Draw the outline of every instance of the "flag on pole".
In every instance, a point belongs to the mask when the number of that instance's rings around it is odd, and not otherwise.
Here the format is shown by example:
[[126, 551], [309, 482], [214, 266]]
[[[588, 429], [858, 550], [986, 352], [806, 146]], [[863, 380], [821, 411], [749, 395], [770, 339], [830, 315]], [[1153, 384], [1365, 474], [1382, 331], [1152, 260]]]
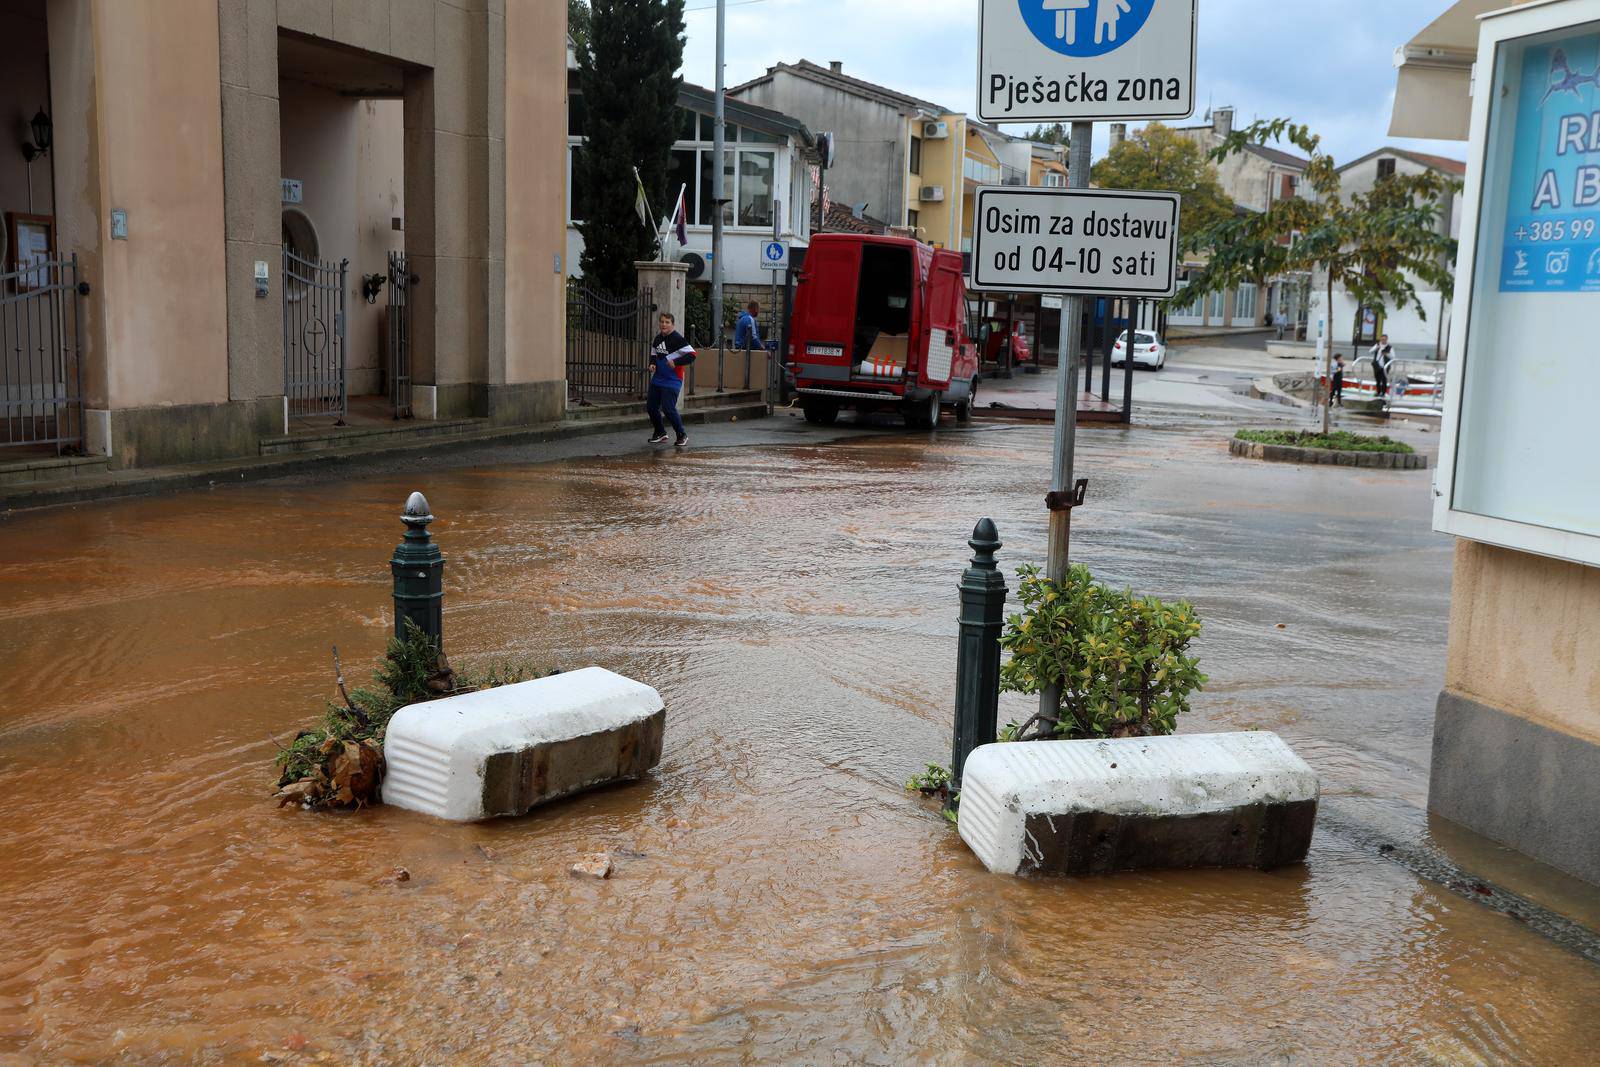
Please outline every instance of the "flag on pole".
[[634, 171], [636, 179], [636, 202], [635, 206], [636, 212], [644, 226], [650, 226], [650, 215], [645, 190], [637, 168], [635, 166]]
[[687, 245], [686, 218], [686, 208], [685, 187], [680, 192], [678, 200], [674, 210], [674, 222], [676, 238], [680, 247]]

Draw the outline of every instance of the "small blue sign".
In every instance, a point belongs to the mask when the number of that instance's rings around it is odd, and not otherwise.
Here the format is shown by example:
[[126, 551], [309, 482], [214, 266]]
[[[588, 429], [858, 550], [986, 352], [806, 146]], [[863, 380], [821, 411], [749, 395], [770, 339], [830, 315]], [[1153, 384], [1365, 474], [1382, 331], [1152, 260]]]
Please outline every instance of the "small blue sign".
[[1500, 292], [1600, 292], [1600, 34], [1588, 32], [1526, 49], [1515, 113], [1500, 121], [1514, 121], [1509, 199], [1503, 240]]
[[788, 265], [788, 246], [780, 241], [766, 241], [762, 247], [762, 265], [769, 269], [785, 269]]
[[1156, 0], [1018, 0], [1023, 21], [1039, 42], [1057, 53], [1075, 57], [1095, 57], [1105, 55], [1132, 41], [1143, 27], [1153, 10]]

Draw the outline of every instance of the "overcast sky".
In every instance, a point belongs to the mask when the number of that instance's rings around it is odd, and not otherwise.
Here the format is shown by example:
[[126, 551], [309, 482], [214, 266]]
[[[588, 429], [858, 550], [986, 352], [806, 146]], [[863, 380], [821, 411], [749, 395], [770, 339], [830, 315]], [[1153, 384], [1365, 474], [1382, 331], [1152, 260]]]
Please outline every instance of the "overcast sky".
[[[1393, 52], [1451, 4], [1451, 0], [1200, 0], [1196, 123], [1209, 106], [1234, 105], [1238, 119], [1288, 117], [1312, 126], [1338, 161], [1348, 161], [1388, 143], [1462, 159], [1465, 146], [1454, 142], [1397, 141], [1387, 136], [1394, 85]], [[749, 79], [776, 62], [843, 60], [845, 72], [969, 114], [975, 111], [977, 0], [727, 0], [726, 76], [729, 87]], [[715, 83], [715, 0], [687, 0], [685, 79], [710, 87]], [[1096, 158], [1105, 150], [1106, 130], [1097, 125]]]

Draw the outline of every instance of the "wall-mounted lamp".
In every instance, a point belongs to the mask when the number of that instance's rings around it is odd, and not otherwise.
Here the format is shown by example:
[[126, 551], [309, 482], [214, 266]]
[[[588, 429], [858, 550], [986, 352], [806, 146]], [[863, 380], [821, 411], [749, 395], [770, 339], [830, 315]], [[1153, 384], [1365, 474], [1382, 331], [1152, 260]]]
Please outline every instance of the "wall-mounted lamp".
[[21, 146], [23, 155], [27, 165], [28, 191], [28, 209], [31, 214], [34, 209], [31, 164], [37, 158], [46, 154], [51, 147], [53, 128], [51, 120], [42, 107], [29, 124], [32, 139]]
[[362, 294], [368, 304], [375, 304], [378, 296], [386, 280], [386, 276], [380, 273], [362, 274]]
[[35, 159], [48, 153], [52, 143], [53, 123], [42, 107], [29, 123], [32, 140], [22, 145], [22, 152], [26, 161], [30, 163]]

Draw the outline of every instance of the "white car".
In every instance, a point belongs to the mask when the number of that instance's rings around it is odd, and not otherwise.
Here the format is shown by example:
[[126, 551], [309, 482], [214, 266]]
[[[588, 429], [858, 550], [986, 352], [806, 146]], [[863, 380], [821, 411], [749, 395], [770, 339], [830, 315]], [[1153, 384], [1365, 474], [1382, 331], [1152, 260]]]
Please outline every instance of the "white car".
[[[1134, 365], [1150, 367], [1159, 371], [1164, 367], [1167, 351], [1167, 345], [1154, 332], [1136, 331], [1133, 358]], [[1127, 362], [1126, 344], [1128, 335], [1124, 330], [1115, 343], [1112, 356], [1112, 364], [1119, 366]]]

